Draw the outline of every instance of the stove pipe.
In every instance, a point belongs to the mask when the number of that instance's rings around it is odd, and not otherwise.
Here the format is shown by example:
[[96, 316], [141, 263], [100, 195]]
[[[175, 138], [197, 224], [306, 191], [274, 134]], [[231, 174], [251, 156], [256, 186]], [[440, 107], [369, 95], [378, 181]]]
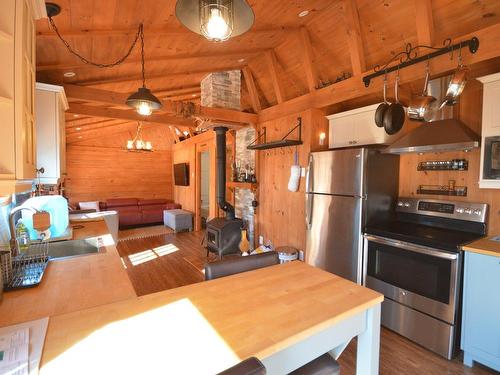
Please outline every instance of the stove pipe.
[[226, 213], [226, 219], [231, 220], [235, 219], [235, 212], [234, 208], [231, 204], [226, 201], [226, 133], [228, 130], [228, 128], [221, 126], [219, 127], [215, 127], [214, 130], [216, 134], [216, 142], [217, 164], [217, 199], [220, 209]]

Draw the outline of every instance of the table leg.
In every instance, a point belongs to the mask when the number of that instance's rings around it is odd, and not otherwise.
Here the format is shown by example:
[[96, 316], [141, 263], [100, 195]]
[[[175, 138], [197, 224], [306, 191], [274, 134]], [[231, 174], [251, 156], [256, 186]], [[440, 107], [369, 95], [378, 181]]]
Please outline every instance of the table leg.
[[379, 362], [380, 340], [380, 322], [381, 304], [377, 304], [366, 312], [366, 327], [365, 331], [358, 335], [357, 346], [356, 375], [373, 375], [379, 373]]

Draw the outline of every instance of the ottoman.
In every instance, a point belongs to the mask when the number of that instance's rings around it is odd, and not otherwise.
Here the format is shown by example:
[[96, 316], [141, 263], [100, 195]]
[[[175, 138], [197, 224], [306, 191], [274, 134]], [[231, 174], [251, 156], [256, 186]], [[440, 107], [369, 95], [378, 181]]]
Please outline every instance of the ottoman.
[[164, 225], [169, 227], [176, 232], [181, 231], [192, 231], [193, 227], [192, 213], [188, 211], [180, 209], [175, 209], [171, 210], [164, 210], [163, 213]]

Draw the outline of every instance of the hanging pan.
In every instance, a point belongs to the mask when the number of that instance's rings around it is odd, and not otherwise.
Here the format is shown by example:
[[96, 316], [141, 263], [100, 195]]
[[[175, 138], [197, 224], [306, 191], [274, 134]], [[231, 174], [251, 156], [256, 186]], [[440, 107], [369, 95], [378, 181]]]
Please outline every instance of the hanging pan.
[[398, 71], [395, 83], [395, 102], [389, 105], [387, 109], [384, 114], [384, 128], [387, 134], [392, 135], [398, 132], [403, 126], [405, 118], [405, 111], [403, 106], [399, 102], [398, 92], [399, 80], [399, 69]]
[[386, 111], [390, 105], [391, 104], [387, 102], [386, 96], [387, 88], [387, 73], [384, 77], [383, 88], [383, 103], [380, 104], [377, 108], [375, 114], [375, 124], [379, 127], [384, 127], [384, 115]]

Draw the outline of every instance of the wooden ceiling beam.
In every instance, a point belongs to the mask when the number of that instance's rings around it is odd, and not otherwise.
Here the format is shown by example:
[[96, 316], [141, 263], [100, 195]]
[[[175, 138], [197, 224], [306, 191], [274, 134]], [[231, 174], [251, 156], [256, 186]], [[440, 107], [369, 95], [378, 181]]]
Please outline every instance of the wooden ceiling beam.
[[119, 121], [121, 122], [106, 125], [98, 126], [100, 127], [95, 127], [88, 129], [84, 129], [80, 131], [76, 131], [66, 133], [67, 138], [78, 138], [78, 136], [83, 136], [94, 133], [98, 130], [101, 130], [111, 128], [125, 124], [130, 123], [130, 121]]
[[[233, 51], [222, 53], [208, 53], [202, 54], [166, 56], [148, 57], [147, 60], [148, 64], [150, 63], [172, 61], [179, 61], [193, 59], [207, 59], [214, 58], [218, 59], [223, 58], [232, 58], [237, 59], [254, 55], [258, 55], [268, 50], [266, 49], [254, 49], [252, 50]], [[94, 66], [82, 63], [77, 63], [75, 64], [56, 64], [38, 65], [36, 68], [37, 71], [48, 71], [65, 70], [82, 69], [86, 68], [91, 69], [97, 69]], [[121, 64], [136, 64], [141, 62], [141, 58], [129, 58]]]
[[252, 74], [251, 71], [248, 66], [245, 66], [242, 70], [247, 88], [249, 93], [251, 104], [253, 109], [256, 113], [260, 111], [261, 109], [261, 105], [254, 79]]
[[[372, 69], [361, 74], [315, 91], [262, 110], [259, 114], [259, 123], [272, 120], [305, 110], [313, 108], [323, 108], [349, 100], [382, 92], [383, 79], [373, 79], [369, 87], [365, 87], [361, 77], [375, 72]], [[480, 47], [474, 55], [464, 51], [464, 60], [469, 65], [500, 57], [500, 24], [496, 24], [453, 39], [452, 44], [477, 36], [480, 42]], [[450, 60], [447, 55], [430, 60], [430, 67], [433, 74], [437, 76], [448, 73], [456, 69], [456, 60]], [[422, 79], [422, 67], [419, 63], [400, 70], [401, 82], [408, 83]], [[390, 76], [390, 85], [395, 77]]]
[[181, 118], [164, 114], [153, 114], [147, 117], [139, 115], [134, 110], [125, 110], [110, 108], [92, 106], [74, 103], [70, 103], [70, 106], [67, 112], [106, 118], [110, 118], [134, 121], [142, 121], [152, 123], [167, 124], [176, 124], [189, 127], [196, 127], [195, 123], [191, 120]]
[[[106, 104], [115, 106], [124, 104], [127, 94], [120, 93], [83, 86], [65, 84], [64, 86], [66, 95], [69, 99], [73, 99]], [[196, 106], [194, 115], [216, 121], [225, 121], [230, 123], [249, 124], [256, 123], [258, 118], [256, 114], [221, 108], [215, 108]], [[112, 113], [130, 116], [131, 115], [136, 116], [132, 119], [137, 119], [149, 122], [158, 122], [151, 119], [158, 117], [161, 123], [165, 123], [164, 121], [180, 125], [189, 126], [194, 126], [194, 123], [189, 124], [189, 120], [180, 117], [168, 116], [160, 114], [154, 114], [144, 119], [133, 111], [121, 110], [115, 110], [119, 112], [112, 112]], [[104, 108], [100, 107], [92, 107], [92, 106], [70, 103], [70, 107], [69, 113], [76, 113], [100, 117], [97, 113]], [[161, 112], [178, 115], [177, 104], [169, 100], [162, 100], [163, 106]], [[79, 108], [83, 107], [85, 113], [72, 112], [71, 107], [75, 108]], [[123, 118], [108, 115], [101, 117], [114, 118]], [[98, 108], [93, 113], [92, 108]]]
[[[121, 29], [120, 28], [108, 29], [84, 29], [74, 30], [76, 29], [58, 30], [63, 37], [88, 37], [135, 36], [137, 32], [137, 27]], [[190, 36], [199, 38], [199, 35], [184, 28], [149, 27], [146, 25], [144, 29], [144, 34], [152, 36]], [[296, 30], [294, 27], [270, 27], [266, 28], [252, 28], [244, 34], [287, 33]], [[54, 31], [50, 30], [48, 31], [39, 31], [35, 34], [37, 38], [57, 38], [57, 34]]]
[[164, 89], [152, 90], [152, 91], [156, 96], [161, 97], [167, 98], [170, 96], [193, 93], [201, 91], [200, 90], [200, 85], [196, 85], [196, 86], [187, 87], [183, 87], [176, 89], [175, 88], [171, 89]]
[[196, 98], [200, 98], [201, 94], [200, 90], [199, 92], [195, 92], [187, 94], [172, 96], [168, 97], [168, 100], [173, 101], [186, 101], [195, 100]]
[[112, 119], [96, 119], [92, 117], [87, 118], [90, 119], [88, 120], [93, 119], [95, 120], [90, 122], [70, 123], [66, 122], [66, 130], [69, 131], [76, 128], [82, 128], [96, 125], [106, 123], [114, 122], [120, 120]]
[[434, 42], [434, 25], [432, 11], [432, 5], [431, 0], [414, 0], [416, 21], [417, 35], [418, 44], [433, 46]]
[[311, 92], [315, 91], [318, 83], [318, 76], [317, 71], [313, 63], [313, 52], [309, 34], [305, 27], [301, 27], [299, 31], [300, 44], [301, 46], [303, 61], [303, 66], [305, 70], [307, 85], [310, 93]]
[[[362, 37], [357, 6], [355, 0], [344, 0], [345, 12], [345, 20], [347, 29], [348, 41], [351, 62], [353, 75], [359, 75], [366, 70], [366, 65], [363, 46]], [[414, 0], [418, 2], [420, 0]]]
[[[146, 80], [147, 82], [158, 79], [163, 79], [176, 78], [190, 76], [194, 76], [216, 72], [234, 70], [238, 70], [242, 69], [243, 65], [237, 65], [231, 66], [213, 69], [214, 68], [205, 68], [198, 70], [193, 70], [186, 72], [169, 73], [167, 74], [164, 73], [160, 74], [152, 74], [146, 75]], [[87, 86], [92, 86], [109, 84], [122, 83], [128, 83], [141, 82], [143, 77], [139, 75], [133, 76], [130, 75], [101, 80], [90, 81], [74, 82], [76, 84]]]
[[278, 77], [277, 70], [278, 72], [278, 62], [274, 50], [270, 50], [265, 52], [265, 56], [267, 61], [269, 72], [275, 95], [278, 103], [282, 103], [285, 99], [285, 94], [282, 82]]

